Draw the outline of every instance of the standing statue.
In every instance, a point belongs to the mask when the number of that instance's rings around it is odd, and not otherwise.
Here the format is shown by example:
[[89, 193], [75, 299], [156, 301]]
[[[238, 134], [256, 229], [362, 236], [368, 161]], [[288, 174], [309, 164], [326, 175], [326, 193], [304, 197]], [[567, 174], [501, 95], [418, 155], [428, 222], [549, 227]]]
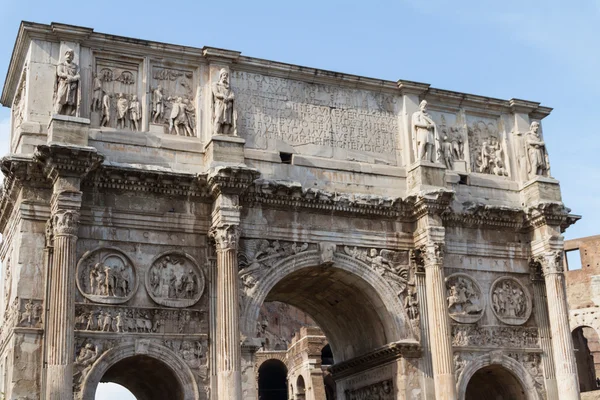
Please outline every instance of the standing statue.
[[164, 105], [163, 104], [164, 100], [163, 89], [161, 85], [157, 85], [159, 86], [153, 91], [152, 99], [153, 109], [153, 123], [156, 124], [160, 122], [160, 118], [162, 117]]
[[237, 137], [236, 126], [236, 115], [234, 107], [234, 94], [229, 85], [229, 72], [224, 68], [220, 70], [219, 77], [219, 81], [212, 86], [213, 102], [213, 112], [214, 134], [223, 134], [227, 135], [231, 134]]
[[103, 93], [102, 82], [100, 78], [98, 77], [97, 73], [94, 73], [93, 78], [93, 91], [92, 108], [91, 106], [92, 111], [98, 111], [102, 109], [102, 101]]
[[[177, 135], [182, 135], [182, 132], [186, 136], [193, 136], [188, 117], [186, 113], [186, 105], [183, 101], [182, 97], [177, 97], [172, 105], [171, 113], [169, 119], [169, 132], [170, 134], [174, 128]], [[180, 127], [184, 128], [183, 132], [180, 131]]]
[[449, 140], [447, 136], [444, 136], [440, 149], [441, 157], [447, 169], [453, 169], [453, 158], [454, 156], [453, 145]]
[[64, 61], [58, 64], [56, 69], [56, 73], [54, 105], [54, 113], [71, 116], [76, 116], [79, 103], [79, 82], [80, 78], [78, 65], [73, 62], [74, 54], [73, 50], [66, 50]]
[[126, 121], [127, 113], [129, 109], [129, 103], [127, 98], [125, 94], [119, 92], [117, 103], [117, 129], [125, 129], [126, 125]]
[[105, 127], [109, 125], [111, 117], [111, 95], [107, 93], [104, 93], [102, 100], [102, 119], [100, 125], [101, 127]]
[[539, 122], [535, 121], [531, 123], [530, 130], [527, 134], [526, 142], [527, 144], [528, 170], [529, 177], [540, 176], [549, 176], [549, 162], [545, 144], [540, 135], [539, 128]]
[[435, 161], [435, 143], [438, 135], [436, 124], [427, 112], [427, 101], [423, 100], [420, 104], [420, 110], [416, 112], [412, 115], [412, 130], [413, 140], [416, 145], [416, 154], [418, 160], [425, 160], [434, 163]]
[[141, 104], [138, 99], [137, 95], [133, 95], [132, 100], [129, 106], [131, 124], [131, 128], [136, 131], [140, 131], [140, 126], [139, 126], [142, 114]]

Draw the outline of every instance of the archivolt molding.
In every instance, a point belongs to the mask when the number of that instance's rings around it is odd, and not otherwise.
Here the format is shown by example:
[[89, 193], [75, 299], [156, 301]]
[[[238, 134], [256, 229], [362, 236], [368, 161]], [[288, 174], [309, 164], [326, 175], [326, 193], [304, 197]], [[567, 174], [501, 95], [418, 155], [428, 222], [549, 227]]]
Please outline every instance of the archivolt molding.
[[498, 365], [502, 366], [515, 376], [523, 388], [528, 400], [541, 400], [540, 394], [538, 393], [534, 379], [521, 363], [506, 355], [495, 352], [491, 352], [483, 355], [468, 362], [464, 367], [458, 378], [457, 386], [458, 400], [465, 400], [466, 390], [469, 382], [475, 373], [479, 370], [487, 366]]
[[[252, 338], [255, 334], [256, 323], [258, 319], [260, 308], [271, 290], [277, 283], [288, 275], [300, 269], [322, 265], [320, 250], [306, 250], [286, 257], [273, 264], [270, 268], [266, 268], [262, 275], [255, 281], [251, 289], [245, 289], [246, 299], [242, 302], [241, 319], [241, 331], [247, 336]], [[372, 287], [379, 297], [393, 321], [386, 332], [386, 337], [395, 340], [406, 338], [411, 336], [408, 318], [397, 293], [389, 282], [363, 262], [350, 256], [335, 251], [330, 268], [338, 268], [361, 278]]]
[[146, 340], [139, 340], [135, 342], [122, 345], [112, 348], [101, 355], [92, 366], [82, 385], [81, 395], [81, 399], [93, 399], [98, 385], [101, 379], [111, 366], [122, 360], [138, 355], [145, 355], [156, 359], [165, 364], [173, 373], [177, 377], [184, 395], [184, 400], [199, 400], [199, 390], [193, 374], [187, 364], [177, 356], [178, 355], [168, 348]]

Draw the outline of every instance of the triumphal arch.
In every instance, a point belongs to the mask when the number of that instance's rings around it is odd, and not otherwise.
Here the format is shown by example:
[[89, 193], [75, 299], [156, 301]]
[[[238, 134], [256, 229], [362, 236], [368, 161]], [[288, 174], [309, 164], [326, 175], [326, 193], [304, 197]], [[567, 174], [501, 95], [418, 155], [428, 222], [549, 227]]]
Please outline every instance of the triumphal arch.
[[[257, 399], [258, 316], [263, 302], [280, 301], [307, 312], [323, 330], [335, 360], [329, 371], [339, 399], [556, 399], [580, 398], [565, 298], [562, 231], [578, 219], [562, 204], [559, 184], [551, 175], [541, 122], [552, 110], [532, 101], [498, 99], [437, 89], [423, 83], [374, 79], [247, 57], [239, 52], [208, 47], [194, 48], [96, 33], [92, 29], [61, 24], [21, 24], [0, 102], [12, 110], [10, 153], [0, 161], [5, 178], [0, 204], [1, 258], [3, 267], [2, 328], [0, 336], [1, 391], [10, 399], [93, 399], [99, 381], [112, 381], [128, 387], [138, 399]], [[288, 398], [315, 399], [312, 376], [299, 376], [288, 384]]]

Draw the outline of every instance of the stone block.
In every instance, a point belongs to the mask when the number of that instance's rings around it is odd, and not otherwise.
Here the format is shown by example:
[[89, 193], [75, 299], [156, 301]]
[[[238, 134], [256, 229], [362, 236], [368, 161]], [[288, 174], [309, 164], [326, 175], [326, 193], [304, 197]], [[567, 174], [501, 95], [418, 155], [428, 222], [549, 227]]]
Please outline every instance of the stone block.
[[531, 205], [542, 202], [558, 202], [562, 201], [562, 197], [561, 197], [559, 181], [552, 178], [549, 178], [538, 176], [533, 179], [525, 183], [522, 188], [521, 191], [522, 200], [525, 205]]
[[446, 169], [444, 165], [421, 160], [409, 167], [407, 181], [409, 192], [415, 192], [432, 187], [445, 187], [445, 182], [444, 177]]
[[240, 164], [244, 163], [244, 148], [245, 140], [242, 138], [233, 136], [215, 135], [210, 140], [205, 147], [205, 165], [210, 165], [216, 162], [238, 163]]
[[61, 115], [53, 115], [48, 128], [48, 143], [60, 143], [84, 146], [88, 146], [88, 141], [90, 120], [85, 118], [81, 118]]

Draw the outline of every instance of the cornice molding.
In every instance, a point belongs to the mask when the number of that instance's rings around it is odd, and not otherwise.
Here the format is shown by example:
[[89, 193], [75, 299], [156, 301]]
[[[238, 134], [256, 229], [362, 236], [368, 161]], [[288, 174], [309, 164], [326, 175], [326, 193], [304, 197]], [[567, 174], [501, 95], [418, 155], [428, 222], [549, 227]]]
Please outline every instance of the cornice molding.
[[59, 176], [72, 176], [82, 178], [101, 165], [104, 160], [104, 156], [98, 153], [96, 149], [92, 147], [88, 147], [72, 146], [56, 144], [51, 144], [47, 145], [38, 145], [32, 158], [42, 166], [45, 174], [53, 183]]
[[207, 182], [210, 192], [215, 198], [222, 194], [229, 194], [240, 195], [245, 192], [256, 179], [260, 176], [260, 172], [258, 170], [244, 166], [234, 165], [236, 166], [217, 166], [210, 169], [207, 175]]
[[444, 226], [461, 227], [479, 227], [484, 226], [496, 228], [504, 228], [516, 230], [522, 229], [526, 225], [525, 216], [525, 210], [514, 207], [490, 205], [476, 202], [464, 202], [461, 211], [449, 210], [441, 215], [444, 222]]
[[565, 230], [571, 225], [577, 222], [582, 217], [570, 213], [571, 210], [565, 206], [562, 202], [542, 202], [529, 207], [525, 210], [528, 224], [533, 228], [539, 228], [546, 225], [553, 226], [559, 226], [562, 232]]

